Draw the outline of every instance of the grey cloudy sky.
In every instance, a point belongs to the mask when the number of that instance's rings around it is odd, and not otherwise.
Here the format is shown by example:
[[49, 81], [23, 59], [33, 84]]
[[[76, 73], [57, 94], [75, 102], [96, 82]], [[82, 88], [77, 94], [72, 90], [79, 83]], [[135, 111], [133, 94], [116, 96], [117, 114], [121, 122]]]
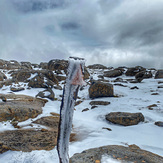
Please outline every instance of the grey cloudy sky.
[[75, 0], [45, 0], [0, 0], [0, 57], [3, 59], [27, 60], [33, 62], [48, 61], [55, 58], [66, 59], [71, 55], [86, 58], [88, 64], [100, 63], [109, 66], [133, 66], [140, 65], [146, 67], [150, 67], [163, 68], [163, 0], [90, 0], [92, 1], [84, 0], [77, 1]]

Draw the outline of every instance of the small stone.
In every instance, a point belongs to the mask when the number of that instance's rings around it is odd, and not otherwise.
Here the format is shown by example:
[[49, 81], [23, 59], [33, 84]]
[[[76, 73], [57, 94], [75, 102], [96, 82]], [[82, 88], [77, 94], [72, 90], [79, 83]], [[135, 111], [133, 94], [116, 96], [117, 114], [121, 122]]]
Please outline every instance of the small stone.
[[120, 83], [117, 83], [113, 85], [118, 86], [127, 87], [127, 86]]
[[92, 106], [91, 109], [97, 108], [99, 106]]
[[10, 90], [14, 92], [18, 92], [24, 90], [26, 89], [22, 87], [15, 88], [17, 87], [11, 87]]
[[18, 121], [12, 121], [11, 123], [14, 127], [15, 128], [20, 128], [22, 127], [18, 126]]
[[163, 85], [159, 86], [156, 88], [163, 88]]
[[150, 95], [159, 95], [159, 93], [153, 93]]
[[112, 129], [104, 127], [101, 129], [105, 129], [109, 131], [112, 131]]
[[155, 126], [156, 125], [160, 127], [163, 127], [163, 121], [157, 121], [159, 122], [155, 122]]
[[106, 101], [92, 101], [88, 104], [93, 105], [105, 105], [105, 106], [110, 104], [110, 102]]
[[157, 107], [157, 104], [153, 104], [146, 107], [150, 110], [153, 110], [153, 107]]
[[81, 111], [83, 112], [88, 111], [90, 109], [86, 108]]
[[136, 86], [132, 87], [129, 89], [140, 89]]
[[41, 131], [44, 132], [49, 131], [46, 129], [42, 128]]

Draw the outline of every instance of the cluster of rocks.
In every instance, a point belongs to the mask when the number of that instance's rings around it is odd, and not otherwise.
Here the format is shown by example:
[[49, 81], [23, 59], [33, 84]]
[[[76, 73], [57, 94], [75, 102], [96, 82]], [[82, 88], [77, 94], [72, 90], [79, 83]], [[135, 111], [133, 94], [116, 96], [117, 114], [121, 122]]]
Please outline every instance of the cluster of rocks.
[[[0, 153], [2, 153], [8, 151], [8, 150], [19, 151], [29, 152], [33, 150], [51, 150], [56, 146], [57, 142], [58, 131], [59, 119], [59, 114], [53, 113], [51, 113], [51, 116], [43, 117], [40, 118], [34, 121], [26, 126], [19, 126], [19, 122], [21, 122], [29, 119], [30, 118], [34, 118], [41, 114], [42, 112], [42, 107], [46, 104], [47, 100], [24, 95], [6, 94], [8, 95], [2, 94], [0, 94], [1, 100], [2, 98], [4, 102], [0, 102], [0, 122], [2, 122], [5, 124], [6, 121], [8, 121], [18, 130], [11, 130], [5, 131], [0, 133]], [[75, 134], [71, 134], [70, 141], [74, 141], [75, 139]], [[37, 124], [41, 127], [33, 127], [34, 124]], [[28, 126], [28, 129], [23, 128]]]
[[[53, 112], [50, 116], [42, 117], [32, 122], [30, 125], [40, 124], [41, 128], [23, 129], [23, 126], [19, 126], [19, 122], [27, 120], [30, 118], [34, 118], [41, 114], [42, 114], [42, 107], [49, 101], [42, 98], [45, 98], [52, 100], [57, 100], [55, 97], [55, 93], [53, 88], [61, 90], [66, 78], [68, 65], [68, 60], [52, 60], [48, 62], [42, 62], [39, 64], [32, 64], [29, 62], [18, 62], [13, 60], [11, 61], [0, 60], [0, 89], [4, 86], [10, 86], [10, 92], [18, 92], [25, 89], [36, 88], [44, 88], [44, 90], [40, 92], [34, 97], [22, 95], [15, 95], [14, 93], [8, 94], [0, 94], [0, 99], [3, 99], [0, 103], [0, 122], [9, 121], [18, 130], [11, 130], [0, 133], [0, 154], [8, 150], [12, 150], [28, 152], [34, 150], [49, 150], [53, 149], [57, 142], [59, 115]], [[131, 68], [121, 67], [115, 69], [112, 67], [108, 67], [98, 64], [90, 65], [85, 68], [84, 78], [89, 86], [88, 92], [91, 99], [94, 99], [102, 97], [115, 97], [114, 92], [114, 85], [109, 82], [110, 78], [114, 80], [115, 85], [123, 86], [125, 87], [124, 83], [139, 83], [145, 79], [154, 77], [155, 79], [159, 79], [163, 78], [163, 70], [147, 69], [140, 66]], [[142, 161], [151, 162], [155, 159], [162, 162], [162, 158], [149, 152], [144, 151], [137, 147], [109, 146], [94, 149], [92, 149], [73, 156], [70, 161], [72, 162], [94, 162], [97, 160], [101, 160], [102, 155], [110, 153], [110, 156], [117, 159], [122, 157], [122, 160], [133, 161]], [[136, 125], [141, 122], [144, 122], [144, 117], [142, 113], [112, 112], [105, 116], [105, 118], [109, 123], [121, 125], [125, 126]], [[107, 106], [111, 103], [107, 101], [98, 101], [94, 100], [89, 103], [92, 109], [93, 109], [101, 105]], [[90, 79], [90, 73], [94, 70], [102, 70], [102, 74], [98, 75], [98, 80]], [[124, 80], [119, 77], [123, 75], [136, 77], [134, 79], [128, 79]], [[158, 121], [154, 123], [158, 126], [163, 127], [163, 122]], [[75, 140], [75, 134], [71, 134], [71, 141]], [[80, 100], [75, 103], [78, 105], [84, 101]], [[90, 110], [88, 108], [84, 108], [82, 112]], [[163, 88], [161, 81], [158, 88]], [[136, 86], [130, 89], [139, 89]], [[110, 131], [112, 129], [104, 128]], [[81, 90], [85, 89], [83, 86]], [[7, 75], [5, 75], [7, 71]]]
[[[28, 89], [33, 88], [45, 88], [46, 92], [44, 91], [38, 94], [37, 96], [43, 98], [48, 98], [52, 100], [55, 100], [55, 95], [52, 89], [52, 88], [59, 89], [61, 90], [62, 88], [59, 83], [60, 82], [65, 82], [67, 72], [68, 62], [69, 61], [63, 60], [52, 60], [47, 63], [40, 62], [42, 63], [38, 64], [32, 64], [29, 62], [20, 62], [20, 63], [14, 60], [9, 61], [1, 60], [0, 61], [0, 69], [3, 69], [0, 73], [0, 87], [1, 89], [4, 85], [7, 86], [11, 86], [10, 89], [12, 92], [16, 92], [21, 91], [25, 89], [24, 87], [27, 86]], [[85, 70], [84, 79], [88, 79], [89, 78], [89, 74], [85, 66]], [[10, 76], [8, 79], [4, 72], [6, 72], [7, 71]], [[50, 95], [46, 97], [47, 92], [48, 91]], [[18, 84], [21, 82], [25, 83], [22, 85]]]
[[[157, 79], [163, 78], [163, 70], [149, 69], [143, 68], [145, 67], [138, 66], [129, 68], [125, 67], [121, 67], [113, 69], [115, 68], [111, 67], [107, 67], [99, 64], [94, 64], [96, 65], [89, 65], [88, 68], [91, 69], [103, 69], [104, 72], [103, 75], [100, 75], [99, 78], [109, 77], [110, 78], [120, 77], [122, 75], [131, 76], [135, 76], [135, 80], [129, 81], [132, 82], [141, 82], [143, 79], [152, 78], [153, 76], [154, 75], [154, 78]], [[156, 72], [155, 75], [152, 73], [154, 71]], [[121, 78], [120, 80], [122, 80]]]

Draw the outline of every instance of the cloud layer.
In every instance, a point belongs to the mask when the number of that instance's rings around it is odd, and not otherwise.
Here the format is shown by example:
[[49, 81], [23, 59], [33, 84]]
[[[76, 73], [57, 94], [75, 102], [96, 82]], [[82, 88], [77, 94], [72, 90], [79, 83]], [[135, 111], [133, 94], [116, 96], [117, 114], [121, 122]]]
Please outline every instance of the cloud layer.
[[[77, 0], [53, 1], [58, 5], [51, 4], [51, 0], [47, 0], [45, 5], [43, 0], [37, 0], [37, 5], [36, 0], [30, 1], [30, 7], [22, 4], [30, 0], [0, 0], [0, 57], [3, 59], [9, 59], [26, 60], [34, 62], [48, 61], [54, 58], [62, 58], [67, 59], [69, 55], [85, 57], [87, 61], [87, 64], [101, 63], [107, 66], [130, 66], [141, 65], [147, 67], [163, 68], [163, 40], [163, 0], [144, 0], [140, 1], [134, 0], [95, 0], [89, 1], [85, 0], [75, 1]], [[19, 8], [14, 6], [19, 3]], [[24, 7], [28, 7], [28, 11]]]

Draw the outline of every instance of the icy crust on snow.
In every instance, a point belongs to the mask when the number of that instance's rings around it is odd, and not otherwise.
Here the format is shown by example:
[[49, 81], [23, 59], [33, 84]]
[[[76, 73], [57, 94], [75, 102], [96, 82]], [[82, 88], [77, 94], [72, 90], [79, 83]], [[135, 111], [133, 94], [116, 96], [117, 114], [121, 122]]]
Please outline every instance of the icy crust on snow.
[[[83, 82], [82, 81], [83, 79], [81, 69], [83, 67], [84, 69], [84, 64], [83, 60], [76, 60], [71, 58], [70, 60], [69, 58], [68, 76], [66, 80], [66, 82], [63, 93], [63, 97], [61, 106], [60, 117], [60, 125], [59, 127], [60, 131], [58, 137], [58, 150], [59, 156], [62, 161], [62, 162], [67, 163], [69, 162], [69, 152], [68, 154], [69, 148], [69, 140], [71, 132], [72, 125], [72, 121], [74, 109], [74, 104], [77, 96], [79, 85], [82, 85]], [[72, 81], [77, 77], [78, 79], [76, 80], [78, 80], [77, 82], [72, 84]], [[77, 73], [80, 71], [81, 73]], [[80, 75], [82, 76], [79, 76]]]

